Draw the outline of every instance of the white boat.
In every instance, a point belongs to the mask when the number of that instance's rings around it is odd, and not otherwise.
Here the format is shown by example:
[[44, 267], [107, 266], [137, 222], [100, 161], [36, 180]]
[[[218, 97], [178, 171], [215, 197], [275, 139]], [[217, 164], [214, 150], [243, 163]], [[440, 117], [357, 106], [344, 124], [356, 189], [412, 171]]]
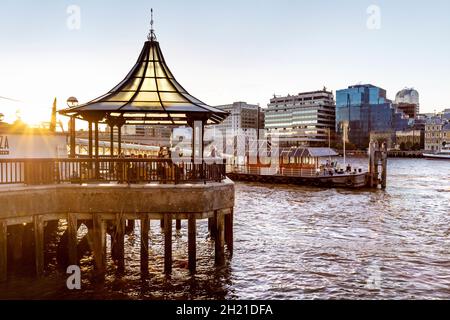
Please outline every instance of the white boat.
[[425, 153], [422, 155], [426, 158], [435, 159], [449, 159], [450, 161], [450, 147], [443, 147], [439, 152], [433, 153]]

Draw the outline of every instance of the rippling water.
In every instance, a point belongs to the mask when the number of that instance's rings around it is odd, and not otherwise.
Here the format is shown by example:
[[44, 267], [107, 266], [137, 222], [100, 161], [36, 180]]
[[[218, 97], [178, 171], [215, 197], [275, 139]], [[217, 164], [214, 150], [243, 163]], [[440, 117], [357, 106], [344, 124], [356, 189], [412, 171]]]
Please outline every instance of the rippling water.
[[[84, 278], [82, 292], [69, 292], [65, 288], [64, 275], [54, 271], [43, 281], [17, 279], [7, 284], [7, 297], [47, 298], [206, 299], [226, 298], [231, 299], [383, 299], [387, 298], [406, 299], [449, 299], [450, 293], [450, 162], [419, 159], [391, 159], [388, 166], [388, 187], [385, 191], [373, 190], [356, 191], [292, 186], [236, 183], [235, 234], [235, 250], [233, 258], [226, 267], [218, 270], [214, 267], [214, 244], [207, 237], [207, 227], [205, 222], [200, 223], [198, 230], [198, 274], [190, 278], [187, 268], [187, 227], [184, 221], [182, 230], [174, 235], [174, 271], [171, 278], [163, 277], [163, 238], [158, 223], [151, 224], [150, 278], [144, 280], [140, 278], [138, 224], [135, 234], [126, 238], [126, 274], [120, 277], [115, 275], [114, 267], [110, 260], [106, 285], [97, 287]], [[84, 274], [91, 270], [89, 258], [82, 261]], [[354, 159], [365, 165], [366, 159]]]

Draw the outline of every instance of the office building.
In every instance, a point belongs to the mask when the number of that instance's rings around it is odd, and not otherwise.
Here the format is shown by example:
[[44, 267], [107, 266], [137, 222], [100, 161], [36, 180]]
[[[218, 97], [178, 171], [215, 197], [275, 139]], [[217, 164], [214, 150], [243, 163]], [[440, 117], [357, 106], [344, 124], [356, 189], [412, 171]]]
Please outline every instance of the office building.
[[302, 93], [280, 97], [274, 96], [270, 101], [266, 110], [265, 121], [265, 127], [269, 136], [278, 136], [281, 147], [296, 146], [328, 146], [329, 137], [334, 132], [335, 124], [335, 104], [333, 92], [327, 91], [325, 87], [323, 90]]

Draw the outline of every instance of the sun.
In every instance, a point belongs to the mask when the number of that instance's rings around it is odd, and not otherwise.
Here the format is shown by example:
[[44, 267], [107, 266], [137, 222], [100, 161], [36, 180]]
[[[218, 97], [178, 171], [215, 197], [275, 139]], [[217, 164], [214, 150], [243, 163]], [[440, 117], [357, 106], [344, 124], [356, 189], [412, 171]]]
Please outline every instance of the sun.
[[38, 126], [45, 122], [49, 122], [51, 117], [51, 110], [48, 110], [48, 108], [36, 108], [30, 107], [28, 108], [23, 108], [18, 110], [17, 117], [21, 119], [21, 121], [31, 126]]

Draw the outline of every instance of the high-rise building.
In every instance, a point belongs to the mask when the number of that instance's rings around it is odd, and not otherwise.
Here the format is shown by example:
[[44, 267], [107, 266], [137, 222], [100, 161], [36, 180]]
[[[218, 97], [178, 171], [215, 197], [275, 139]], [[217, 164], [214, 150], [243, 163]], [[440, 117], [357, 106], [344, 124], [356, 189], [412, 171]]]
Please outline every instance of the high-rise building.
[[398, 109], [402, 111], [412, 119], [415, 119], [418, 115], [420, 110], [419, 95], [418, 91], [412, 88], [406, 88], [396, 93], [395, 104]]
[[367, 148], [369, 143], [371, 133], [379, 133], [394, 132], [398, 130], [405, 130], [408, 126], [408, 118], [400, 111], [396, 111], [392, 103], [386, 96], [386, 90], [369, 84], [363, 85], [355, 85], [336, 92], [336, 131], [341, 134], [343, 129], [343, 124], [348, 123], [348, 140], [360, 148]]
[[235, 102], [230, 104], [215, 106], [215, 108], [231, 113], [222, 123], [215, 125], [215, 128], [220, 130], [224, 133], [232, 135], [241, 134], [247, 134], [256, 137], [256, 129], [264, 129], [265, 123], [265, 117], [264, 110], [258, 105], [247, 104], [246, 102]]
[[278, 136], [279, 140], [280, 146], [284, 147], [291, 146], [327, 146], [330, 134], [334, 132], [335, 124], [335, 104], [333, 92], [327, 91], [325, 87], [323, 90], [302, 93], [280, 97], [275, 97], [271, 99], [265, 112], [265, 118], [267, 133], [270, 136]]

